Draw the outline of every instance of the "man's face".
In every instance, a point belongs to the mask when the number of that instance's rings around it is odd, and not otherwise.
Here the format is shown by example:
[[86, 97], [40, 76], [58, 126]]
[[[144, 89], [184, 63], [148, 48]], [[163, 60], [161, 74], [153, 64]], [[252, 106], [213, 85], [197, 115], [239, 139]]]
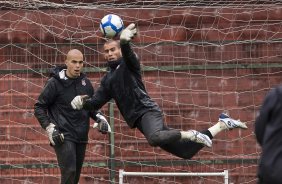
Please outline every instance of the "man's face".
[[106, 61], [115, 61], [121, 58], [122, 57], [121, 50], [118, 44], [119, 43], [114, 41], [112, 42], [111, 42], [104, 44], [104, 57]]
[[75, 78], [79, 77], [81, 72], [83, 68], [83, 57], [82, 53], [74, 51], [75, 52], [69, 52], [66, 59], [65, 63], [67, 67], [67, 71], [66, 72], [67, 76], [71, 78]]

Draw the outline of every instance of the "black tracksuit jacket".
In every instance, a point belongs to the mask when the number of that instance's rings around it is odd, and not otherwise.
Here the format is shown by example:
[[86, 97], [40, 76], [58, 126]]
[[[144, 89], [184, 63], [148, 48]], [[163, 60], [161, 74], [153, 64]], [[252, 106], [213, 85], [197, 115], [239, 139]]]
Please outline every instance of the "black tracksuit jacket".
[[57, 129], [64, 134], [65, 139], [78, 143], [87, 143], [88, 137], [90, 117], [96, 120], [96, 111], [92, 113], [84, 109], [80, 110], [74, 110], [71, 105], [71, 101], [78, 95], [87, 95], [92, 96], [94, 92], [93, 86], [82, 72], [79, 78], [73, 79], [65, 79], [59, 76], [59, 72], [64, 73], [60, 71], [64, 68], [58, 67], [52, 71], [51, 77], [46, 83], [37, 101], [34, 106], [35, 115], [39, 122], [42, 128], [45, 129], [51, 123], [55, 124]]
[[116, 61], [117, 65], [109, 67], [109, 70], [103, 78], [102, 78], [100, 86], [97, 90], [92, 98], [85, 103], [84, 108], [89, 109], [99, 109], [108, 101], [113, 98], [115, 101], [117, 106], [128, 125], [132, 128], [136, 126], [135, 121], [145, 113], [149, 111], [160, 111], [160, 109], [156, 103], [149, 97], [147, 93], [144, 85], [142, 81], [141, 73], [141, 69], [139, 60], [136, 55], [133, 51], [129, 43], [127, 44], [121, 44], [121, 49], [123, 57], [118, 61]]
[[262, 150], [258, 173], [261, 183], [270, 184], [282, 184], [282, 86], [272, 89], [266, 96], [262, 106], [260, 110], [260, 113], [256, 120], [255, 125], [255, 134], [258, 142], [261, 146]]

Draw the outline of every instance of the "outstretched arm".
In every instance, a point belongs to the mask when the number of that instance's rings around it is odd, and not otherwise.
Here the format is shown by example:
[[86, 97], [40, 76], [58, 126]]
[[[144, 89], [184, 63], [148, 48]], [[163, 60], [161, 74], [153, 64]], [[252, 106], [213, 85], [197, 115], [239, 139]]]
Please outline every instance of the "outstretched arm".
[[140, 63], [138, 58], [136, 54], [133, 50], [131, 46], [131, 40], [133, 39], [137, 32], [135, 25], [136, 24], [131, 24], [123, 30], [120, 36], [120, 43], [122, 55], [124, 59], [125, 62], [130, 69], [134, 71], [135, 70], [140, 70]]
[[103, 86], [101, 85], [97, 90], [93, 96], [89, 99], [85, 100], [85, 102], [83, 104], [83, 108], [87, 110], [94, 111], [92, 110], [97, 110], [99, 109], [111, 99], [111, 96], [109, 95], [108, 94]]
[[102, 79], [100, 86], [95, 93], [91, 98], [86, 95], [80, 96], [80, 95], [75, 97], [72, 101], [71, 104], [73, 109], [75, 109], [79, 110], [83, 108], [90, 111], [94, 111], [99, 109], [106, 103], [111, 99], [111, 97], [104, 86], [103, 81]]

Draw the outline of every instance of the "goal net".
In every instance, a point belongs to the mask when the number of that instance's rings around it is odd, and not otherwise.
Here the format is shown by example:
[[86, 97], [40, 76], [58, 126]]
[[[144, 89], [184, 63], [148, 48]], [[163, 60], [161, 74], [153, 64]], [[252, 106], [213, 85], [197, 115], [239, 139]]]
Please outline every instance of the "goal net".
[[[60, 174], [54, 150], [49, 146], [48, 138], [33, 114], [33, 107], [45, 83], [49, 77], [49, 69], [57, 65], [64, 64], [65, 54], [71, 49], [75, 48], [81, 50], [85, 57], [84, 71], [91, 80], [95, 90], [99, 86], [100, 80], [105, 73], [105, 63], [102, 53], [103, 38], [99, 30], [99, 22], [104, 15], [112, 13], [120, 16], [126, 25], [133, 22], [137, 24], [138, 34], [133, 41], [133, 48], [141, 59], [143, 80], [149, 94], [159, 105], [163, 111], [165, 122], [169, 127], [185, 130], [191, 129], [204, 130], [215, 124], [220, 113], [227, 110], [232, 117], [247, 122], [248, 130], [235, 130], [222, 132], [214, 138], [212, 148], [204, 148], [190, 160], [180, 159], [156, 147], [151, 147], [139, 131], [128, 127], [113, 101], [104, 106], [102, 110], [112, 125], [113, 131], [112, 135], [102, 135], [96, 130], [90, 129], [86, 156], [79, 183], [118, 183], [118, 171], [121, 169], [127, 172], [214, 173], [229, 171], [229, 183], [256, 183], [256, 173], [261, 150], [255, 139], [254, 130], [254, 121], [266, 92], [271, 88], [281, 82], [281, 65], [282, 30], [281, 25], [282, 3], [278, 1], [215, 0], [181, 1], [90, 1], [84, 0], [80, 2], [55, 0], [43, 1], [37, 0], [31, 1], [17, 0], [15, 1], [1, 1], [0, 20], [1, 24], [0, 39], [0, 156], [0, 183], [41, 183], [59, 183]], [[172, 174], [171, 176], [124, 176], [123, 183], [203, 183], [208, 184], [223, 183], [223, 176], [195, 176], [179, 177]]]

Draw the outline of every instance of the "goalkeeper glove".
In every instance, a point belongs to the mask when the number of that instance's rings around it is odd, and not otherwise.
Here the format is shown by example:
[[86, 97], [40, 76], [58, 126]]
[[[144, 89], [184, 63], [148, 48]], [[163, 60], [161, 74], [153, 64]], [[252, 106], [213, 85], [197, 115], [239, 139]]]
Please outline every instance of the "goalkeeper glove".
[[82, 109], [84, 104], [87, 99], [89, 99], [89, 96], [87, 95], [80, 95], [82, 96], [77, 96], [71, 101], [71, 105], [73, 109], [80, 110]]
[[132, 23], [124, 29], [121, 33], [120, 38], [120, 42], [122, 43], [126, 43], [130, 42], [132, 38], [136, 35], [137, 31], [134, 23]]
[[105, 117], [102, 114], [98, 113], [97, 113], [96, 117], [97, 119], [95, 124], [94, 122], [93, 128], [98, 128], [99, 132], [103, 133], [101, 134], [106, 134], [108, 132], [110, 133], [111, 132], [111, 128]]
[[61, 145], [64, 141], [64, 135], [57, 130], [55, 129], [55, 125], [52, 123], [50, 123], [46, 128], [46, 130], [49, 140], [51, 144], [51, 145], [55, 146], [56, 145]]

